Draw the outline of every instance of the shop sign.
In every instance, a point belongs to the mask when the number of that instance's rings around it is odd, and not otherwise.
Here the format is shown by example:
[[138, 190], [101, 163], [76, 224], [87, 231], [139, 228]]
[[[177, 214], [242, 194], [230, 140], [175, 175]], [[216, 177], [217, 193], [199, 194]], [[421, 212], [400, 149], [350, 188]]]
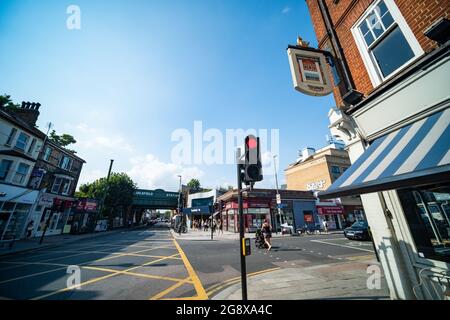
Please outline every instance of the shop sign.
[[295, 89], [305, 94], [315, 96], [324, 96], [330, 94], [333, 89], [330, 78], [327, 61], [324, 51], [318, 50], [313, 48], [297, 46], [289, 46], [287, 51], [290, 65], [293, 82]]
[[29, 187], [33, 189], [39, 189], [42, 179], [45, 173], [45, 170], [41, 169], [34, 169], [31, 174], [30, 177], [29, 183]]
[[313, 182], [306, 184], [306, 188], [308, 191], [313, 190], [319, 190], [324, 189], [326, 181], [327, 180], [323, 179], [322, 180], [314, 182]]
[[46, 195], [42, 195], [40, 201], [39, 200], [39, 205], [47, 207], [51, 207], [53, 204], [53, 196]]
[[304, 217], [304, 221], [307, 223], [312, 223], [314, 222], [313, 217], [313, 215], [311, 214], [305, 214]]
[[344, 214], [344, 211], [342, 207], [336, 206], [317, 206], [317, 210], [320, 215], [329, 215]]
[[94, 212], [97, 210], [98, 203], [97, 200], [91, 199], [82, 199], [77, 202], [76, 209], [77, 211]]

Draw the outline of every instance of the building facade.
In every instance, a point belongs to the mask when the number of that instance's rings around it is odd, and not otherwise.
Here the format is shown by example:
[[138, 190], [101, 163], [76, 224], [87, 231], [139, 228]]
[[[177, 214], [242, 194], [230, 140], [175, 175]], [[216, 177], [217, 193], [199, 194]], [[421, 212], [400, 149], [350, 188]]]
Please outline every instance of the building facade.
[[448, 1], [420, 0], [414, 1], [392, 0], [325, 0], [307, 0], [320, 48], [331, 52], [340, 67], [340, 77], [334, 79], [334, 92], [337, 108], [330, 111], [330, 129], [334, 135], [345, 141], [352, 165], [329, 189], [318, 194], [322, 197], [338, 197], [360, 194], [368, 222], [371, 228], [378, 255], [386, 276], [392, 299], [448, 299], [450, 292], [448, 285], [450, 277], [450, 209], [448, 203], [450, 196], [450, 109], [450, 89], [448, 77], [450, 71]]
[[[63, 148], [49, 139], [45, 139], [44, 147], [42, 149], [35, 164], [30, 182], [29, 187], [40, 191], [35, 209], [30, 217], [30, 221], [33, 221], [34, 228], [33, 233], [34, 236], [41, 236], [47, 223], [46, 235], [54, 235], [64, 233], [69, 233], [73, 231], [71, 225], [75, 211], [76, 204], [75, 193], [82, 167], [85, 161], [72, 152]], [[62, 202], [64, 203], [57, 212], [50, 210], [55, 202]]]
[[[245, 218], [245, 232], [254, 232], [261, 227], [265, 219], [269, 220], [274, 230], [281, 231], [281, 224], [286, 224], [293, 227], [294, 230], [302, 228], [306, 225], [313, 227], [319, 223], [315, 202], [316, 199], [312, 192], [307, 191], [285, 190], [278, 190], [282, 201], [281, 208], [281, 217], [278, 216], [278, 208], [276, 202], [276, 190], [272, 189], [253, 189], [255, 190], [243, 192], [243, 210]], [[235, 232], [239, 232], [238, 194], [237, 190], [231, 190], [218, 197], [218, 214], [222, 219], [224, 230]]]
[[[40, 104], [23, 102], [20, 107], [11, 109], [1, 108], [0, 113], [0, 236], [3, 241], [10, 238], [19, 239], [24, 237], [41, 236], [47, 223], [46, 235], [59, 234], [63, 232], [70, 232], [70, 228], [63, 229], [70, 220], [71, 209], [76, 205], [74, 195], [84, 160], [53, 142], [35, 126], [39, 115]], [[51, 211], [51, 207], [59, 208], [58, 212]], [[53, 206], [56, 202], [59, 206]]]
[[39, 193], [36, 189], [29, 188], [28, 184], [31, 177], [33, 168], [38, 158], [39, 153], [43, 145], [45, 135], [35, 127], [35, 123], [39, 114], [39, 109], [40, 105], [26, 103], [22, 103], [21, 107], [12, 111], [5, 108], [0, 108], [0, 240], [17, 239], [24, 237], [29, 214], [34, 210], [36, 201]]
[[[343, 149], [343, 145], [337, 143], [333, 143], [323, 148], [318, 150], [311, 148], [303, 149], [297, 161], [289, 166], [285, 171], [287, 186], [288, 190], [299, 190], [322, 191], [326, 190], [335, 181], [350, 167], [351, 163], [347, 151]], [[326, 220], [329, 229], [343, 229], [347, 227], [357, 220], [365, 220], [363, 208], [360, 198], [356, 196], [327, 200], [317, 200], [316, 205], [321, 223]]]
[[217, 201], [217, 199], [222, 193], [216, 189], [212, 189], [214, 190], [200, 192], [188, 193], [186, 206], [187, 207], [183, 208], [183, 212], [186, 216], [186, 221], [188, 228], [192, 228], [194, 220], [202, 221], [207, 220], [214, 214], [214, 206]]

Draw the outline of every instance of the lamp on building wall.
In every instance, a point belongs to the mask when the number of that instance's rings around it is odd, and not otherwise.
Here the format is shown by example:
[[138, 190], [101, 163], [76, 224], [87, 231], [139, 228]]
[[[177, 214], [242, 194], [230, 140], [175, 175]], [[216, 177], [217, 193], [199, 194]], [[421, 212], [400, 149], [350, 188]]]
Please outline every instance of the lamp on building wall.
[[424, 31], [424, 35], [430, 39], [435, 41], [439, 44], [442, 45], [446, 43], [450, 38], [450, 22], [447, 18], [443, 17], [436, 21], [429, 27]]

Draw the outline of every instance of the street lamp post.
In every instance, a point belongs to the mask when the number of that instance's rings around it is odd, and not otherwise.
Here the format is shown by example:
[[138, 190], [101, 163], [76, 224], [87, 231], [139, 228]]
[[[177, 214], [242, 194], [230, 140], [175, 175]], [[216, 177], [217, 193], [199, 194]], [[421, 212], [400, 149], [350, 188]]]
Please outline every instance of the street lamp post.
[[180, 175], [178, 175], [179, 179], [179, 189], [178, 206], [178, 212], [180, 213], [181, 217], [181, 224], [179, 228], [179, 233], [181, 233], [184, 225], [184, 215], [182, 212], [182, 176]]
[[[276, 204], [277, 202], [277, 207], [278, 217], [280, 217], [280, 224], [281, 222], [281, 203], [280, 198], [281, 199], [279, 192], [278, 181], [277, 174], [276, 161], [277, 155], [274, 155], [273, 158], [274, 162], [274, 166], [276, 185], [276, 189], [277, 199]], [[276, 234], [278, 230], [277, 227], [277, 217], [275, 220], [275, 228]], [[280, 203], [278, 203], [279, 201]]]

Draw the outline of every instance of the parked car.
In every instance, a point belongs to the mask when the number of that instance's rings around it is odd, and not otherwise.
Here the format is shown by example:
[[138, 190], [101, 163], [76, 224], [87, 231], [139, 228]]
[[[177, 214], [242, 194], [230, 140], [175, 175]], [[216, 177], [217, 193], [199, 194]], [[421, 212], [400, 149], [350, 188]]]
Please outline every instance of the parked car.
[[344, 234], [346, 238], [353, 240], [371, 240], [371, 237], [369, 232], [369, 228], [367, 222], [363, 221], [357, 221], [354, 223], [349, 227], [345, 229], [344, 230]]

